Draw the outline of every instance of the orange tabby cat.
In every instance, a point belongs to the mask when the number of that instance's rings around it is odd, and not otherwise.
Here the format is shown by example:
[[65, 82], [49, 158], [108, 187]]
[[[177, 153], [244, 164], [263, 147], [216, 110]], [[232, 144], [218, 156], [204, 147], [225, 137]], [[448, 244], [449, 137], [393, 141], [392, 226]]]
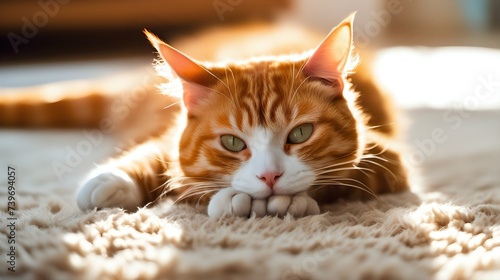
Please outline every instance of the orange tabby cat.
[[[147, 89], [146, 108], [169, 107], [164, 110], [152, 110], [145, 115], [164, 119], [145, 129], [148, 135], [141, 143], [96, 169], [82, 185], [77, 194], [77, 203], [81, 210], [110, 207], [122, 207], [131, 211], [156, 200], [165, 194], [178, 196], [182, 199], [207, 203], [209, 216], [231, 215], [248, 217], [253, 213], [258, 216], [291, 214], [296, 217], [320, 213], [319, 204], [328, 203], [340, 198], [359, 198], [408, 189], [406, 174], [398, 153], [393, 148], [394, 129], [389, 104], [365, 74], [363, 64], [356, 68], [357, 73], [352, 75], [356, 62], [352, 55], [352, 15], [339, 25], [313, 50], [305, 53], [257, 57], [247, 60], [212, 64], [197, 62], [147, 32], [148, 38], [161, 56], [162, 62], [157, 65], [158, 72], [166, 79], [163, 89], [166, 95], [155, 95], [152, 87]], [[23, 103], [11, 96], [0, 99], [0, 108], [5, 116], [1, 125], [30, 125], [30, 121], [20, 117], [20, 111], [30, 106], [11, 105]], [[99, 94], [77, 97], [103, 112], [120, 90], [108, 96]], [[105, 112], [81, 123], [84, 127], [100, 127]], [[41, 125], [58, 121], [45, 119]], [[182, 102], [176, 102], [175, 96], [182, 95]], [[68, 111], [68, 105], [59, 104], [60, 108]], [[213, 194], [210, 200], [206, 199], [205, 194]], [[57, 99], [61, 104], [68, 99]]]

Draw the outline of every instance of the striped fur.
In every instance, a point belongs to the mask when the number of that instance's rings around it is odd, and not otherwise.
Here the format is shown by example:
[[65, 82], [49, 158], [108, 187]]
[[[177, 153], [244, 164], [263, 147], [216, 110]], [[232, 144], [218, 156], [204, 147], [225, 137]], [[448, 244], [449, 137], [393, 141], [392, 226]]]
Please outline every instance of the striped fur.
[[[316, 71], [310, 59], [322, 48], [296, 55], [270, 56], [235, 62], [210, 64], [196, 62], [150, 35], [150, 39], [165, 61], [157, 66], [166, 81], [163, 87], [165, 95], [157, 95], [155, 86], [145, 88], [145, 98], [127, 119], [131, 121], [137, 116], [144, 115], [140, 122], [148, 123], [147, 118], [156, 118], [151, 127], [142, 132], [141, 144], [131, 146], [128, 151], [104, 164], [103, 169], [117, 169], [126, 173], [142, 193], [140, 206], [156, 201], [164, 195], [175, 195], [182, 200], [206, 203], [208, 197], [219, 189], [233, 186], [237, 178], [257, 157], [256, 153], [276, 153], [280, 168], [299, 168], [296, 173], [303, 171], [308, 183], [302, 186], [294, 186], [293, 173], [287, 169], [280, 181], [289, 182], [290, 189], [280, 185], [277, 191], [292, 193], [305, 190], [320, 203], [327, 203], [340, 198], [363, 198], [389, 192], [406, 190], [408, 186], [405, 170], [393, 143], [396, 133], [389, 103], [368, 76], [369, 69], [362, 64], [353, 72], [349, 47], [346, 59], [336, 64], [343, 71]], [[0, 126], [46, 126], [67, 127], [77, 125], [84, 127], [100, 127], [103, 118], [113, 116], [112, 103], [118, 99], [120, 90], [107, 94], [86, 86], [81, 97], [65, 97], [55, 100], [45, 100], [26, 94], [20, 98], [7, 95], [0, 96]], [[287, 144], [287, 135], [295, 126], [309, 122], [314, 125], [313, 135], [302, 144]], [[221, 144], [220, 136], [226, 134], [235, 135], [247, 142], [247, 148], [240, 152], [228, 152]], [[79, 117], [74, 105], [92, 107], [92, 117]], [[62, 114], [70, 118], [55, 118], [53, 114], [40, 113], [40, 118], [30, 118], [38, 108]], [[348, 26], [351, 33], [351, 19], [343, 22], [335, 31]], [[258, 184], [259, 173], [250, 175]], [[121, 121], [123, 127], [130, 127], [129, 121]], [[34, 105], [27, 104], [31, 98], [37, 99]], [[75, 85], [67, 84], [68, 94]], [[331, 33], [323, 45], [336, 34]], [[184, 92], [179, 92], [180, 81]], [[175, 79], [174, 71], [180, 78]]]

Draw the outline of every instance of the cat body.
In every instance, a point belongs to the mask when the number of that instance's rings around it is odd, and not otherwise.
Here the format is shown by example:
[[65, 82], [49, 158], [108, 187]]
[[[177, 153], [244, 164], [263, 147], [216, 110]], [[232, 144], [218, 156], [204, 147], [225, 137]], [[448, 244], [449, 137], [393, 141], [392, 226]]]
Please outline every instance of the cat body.
[[[121, 207], [131, 211], [167, 196], [176, 196], [179, 200], [208, 204], [208, 215], [216, 217], [229, 215], [249, 217], [253, 213], [258, 216], [291, 214], [296, 217], [320, 213], [319, 205], [332, 202], [340, 198], [362, 198], [408, 189], [406, 173], [394, 142], [396, 133], [389, 103], [366, 74], [370, 70], [362, 64], [355, 69], [356, 59], [352, 55], [352, 15], [334, 29], [314, 50], [298, 54], [272, 55], [237, 61], [230, 58], [218, 63], [199, 63], [147, 32], [148, 37], [161, 56], [157, 69], [164, 82], [162, 88], [164, 95], [155, 95], [153, 89], [148, 89], [145, 99], [152, 107], [140, 119], [154, 118], [153, 125], [148, 125], [137, 140], [140, 144], [133, 145], [124, 153], [102, 165], [91, 174], [78, 190], [77, 203], [81, 210], [110, 207]], [[90, 125], [102, 124], [102, 114], [100, 120], [89, 121]]]

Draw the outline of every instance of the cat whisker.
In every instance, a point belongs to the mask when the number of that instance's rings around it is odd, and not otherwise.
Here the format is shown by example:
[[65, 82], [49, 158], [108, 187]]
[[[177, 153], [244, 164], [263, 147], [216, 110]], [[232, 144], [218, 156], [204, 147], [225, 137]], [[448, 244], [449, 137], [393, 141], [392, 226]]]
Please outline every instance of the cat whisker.
[[169, 105], [162, 108], [164, 110], [176, 105], [180, 104], [182, 101], [179, 101], [175, 102]]
[[193, 182], [191, 183], [199, 182], [203, 182], [220, 183], [226, 183], [226, 181], [220, 179], [204, 177], [195, 177], [179, 176], [175, 176], [168, 180], [167, 182], [173, 182], [181, 180], [189, 180]]
[[226, 181], [218, 179], [211, 178], [197, 177], [177, 177], [169, 180], [168, 183], [173, 183], [181, 181], [182, 182], [182, 186], [190, 186], [200, 184], [213, 184], [211, 185], [221, 184], [226, 185], [227, 183]]
[[349, 121], [345, 123], [343, 127], [339, 130], [338, 129], [338, 133], [342, 133], [347, 127], [351, 125], [352, 121], [353, 120], [349, 120]]
[[367, 154], [366, 157], [362, 157], [361, 159], [362, 161], [366, 159], [375, 159], [380, 160], [384, 162], [390, 163], [396, 165], [398, 164], [398, 162], [390, 159], [384, 158], [374, 154]]
[[292, 93], [295, 81], [295, 63], [293, 63], [292, 66], [292, 81], [290, 87], [289, 94]]
[[376, 199], [379, 200], [379, 199], [378, 195], [371, 190], [372, 189], [361, 187], [356, 185], [344, 183], [339, 183], [339, 185], [349, 187], [355, 188], [360, 190], [364, 191], [372, 196]]
[[170, 190], [173, 190], [181, 188], [190, 188], [197, 185], [204, 184], [208, 186], [206, 187], [212, 186], [216, 187], [217, 186], [224, 185], [227, 183], [222, 181], [218, 181], [202, 182], [184, 182], [185, 178], [184, 180], [168, 181], [165, 183], [161, 185], [170, 187]]
[[[377, 154], [370, 153], [364, 154], [363, 157], [372, 156], [377, 156], [382, 154], [386, 152], [389, 148], [389, 146], [387, 145], [385, 145], [380, 152], [376, 153]], [[376, 147], [381, 146], [381, 144], [379, 143], [373, 143], [373, 146], [369, 147], [365, 147], [365, 152], [367, 152]], [[380, 157], [379, 158], [379, 159], [383, 159], [384, 158]], [[390, 160], [388, 159], [384, 159], [385, 160]]]
[[382, 151], [381, 151], [377, 153], [366, 153], [361, 156], [361, 158], [374, 158], [387, 160], [387, 159], [380, 156], [384, 151], [383, 149]]
[[[330, 168], [343, 165], [351, 164], [354, 162], [351, 160], [347, 161], [346, 161], [333, 164], [321, 167], [314, 169], [317, 171], [319, 171]], [[348, 154], [347, 156], [349, 156]]]
[[231, 68], [227, 67], [226, 66], [227, 71], [228, 69], [231, 74], [233, 80], [234, 90], [233, 95], [236, 94], [237, 90], [237, 85], [234, 74]]
[[318, 179], [318, 180], [327, 179], [336, 181], [338, 180], [349, 181], [358, 183], [364, 187], [369, 188], [367, 185], [360, 181], [356, 179], [343, 177], [339, 176], [333, 176], [329, 177], [325, 176], [323, 176]]
[[320, 178], [320, 180], [327, 179], [333, 179], [334, 181], [338, 181], [338, 180], [354, 182], [359, 184], [368, 189], [370, 189], [367, 185], [360, 181], [356, 179], [350, 178], [340, 177], [342, 178], [334, 178], [322, 177], [324, 178]]
[[364, 149], [365, 152], [367, 152], [377, 147], [378, 145], [377, 143], [373, 143], [373, 145], [369, 146], [365, 146]]
[[373, 197], [378, 198], [377, 194], [369, 187], [364, 183], [356, 179], [337, 176], [322, 176], [314, 181], [313, 186], [319, 186], [318, 190], [319, 189], [330, 186], [330, 187], [334, 187], [335, 185], [340, 186], [344, 186], [353, 188], [361, 190], [369, 194]]
[[[305, 59], [304, 61], [297, 72], [297, 73], [292, 76], [293, 80], [291, 88], [293, 88], [294, 84], [295, 84], [295, 80], [298, 76], [303, 70], [309, 60], [309, 57], [306, 61]], [[309, 77], [305, 77], [307, 78], [299, 84], [299, 85], [293, 94], [291, 100], [294, 100], [295, 95], [297, 91], [300, 87]], [[293, 73], [295, 70], [295, 62], [292, 66], [293, 68]], [[291, 89], [290, 92], [292, 91]]]
[[202, 196], [206, 195], [206, 194], [214, 192], [219, 190], [225, 186], [220, 186], [206, 185], [202, 184], [204, 185], [199, 185], [191, 187], [180, 195], [176, 200], [174, 203], [175, 204], [181, 201], [190, 197], [198, 196], [198, 195], [202, 194]]
[[351, 166], [353, 167], [336, 168], [332, 169], [321, 170], [323, 171], [316, 173], [319, 175], [330, 173], [338, 172], [341, 171], [356, 170], [365, 171], [374, 172], [373, 170], [365, 167], [355, 166]]
[[229, 88], [229, 75], [227, 74], [228, 68], [226, 67], [225, 66], [224, 71], [225, 71], [226, 83], [228, 89], [231, 96], [233, 95], [233, 91], [232, 93], [230, 86]]
[[[236, 88], [235, 79], [234, 75], [232, 71], [229, 67], [226, 67], [224, 68], [226, 77], [227, 87], [229, 91], [229, 96], [230, 94], [232, 105], [233, 103], [234, 108], [236, 108], [236, 103], [234, 99], [235, 96], [234, 96], [236, 92]], [[227, 73], [228, 69], [232, 75], [234, 87], [234, 92], [232, 92], [229, 86], [229, 76]]]
[[[233, 106], [237, 106], [236, 105], [233, 99], [232, 98], [232, 94], [230, 94], [231, 98], [229, 97], [225, 94], [219, 91], [212, 89], [211, 87], [210, 90], [216, 93], [220, 94], [226, 98], [227, 100], [231, 102]], [[229, 92], [230, 90], [228, 86]]]
[[364, 162], [370, 163], [375, 165], [383, 169], [389, 173], [389, 174], [393, 176], [393, 178], [397, 180], [397, 178], [393, 172], [385, 166], [379, 163], [372, 161], [368, 160], [364, 160]]
[[[201, 184], [200, 182], [208, 181], [213, 185], [219, 185], [223, 184], [224, 185], [228, 183], [226, 181], [211, 178], [197, 177], [193, 177], [177, 176], [169, 179], [159, 186], [153, 189], [152, 192], [153, 192], [163, 187], [163, 188], [167, 188], [169, 189], [165, 192], [169, 192], [179, 188], [186, 187], [195, 186], [193, 185]], [[188, 182], [192, 181], [195, 180], [194, 182]], [[204, 184], [208, 184], [210, 183], [206, 183]]]
[[339, 186], [348, 187], [356, 189], [361, 190], [369, 194], [374, 197], [374, 198], [379, 199], [377, 195], [372, 191], [356, 185], [344, 183], [336, 183], [334, 184], [326, 182], [322, 184], [321, 183], [314, 186], [318, 187], [315, 189], [318, 190], [319, 190], [326, 187], [332, 187]]
[[166, 181], [162, 184], [155, 188], [150, 191], [153, 192], [154, 192], [160, 189], [161, 188], [167, 189], [167, 190], [163, 192], [169, 192], [173, 190], [182, 187], [180, 186], [173, 186], [181, 180], [175, 180], [177, 181], [172, 180], [172, 178]]
[[364, 159], [361, 161], [375, 165], [383, 169], [392, 174], [392, 171], [387, 168], [387, 167], [382, 164], [372, 160]]
[[358, 167], [360, 166], [355, 166], [359, 168], [355, 168], [366, 176], [370, 176], [364, 171], [367, 171], [373, 174], [377, 173], [372, 169], [366, 167], [360, 168]]
[[300, 88], [310, 77], [309, 76], [305, 78], [298, 86], [295, 90], [292, 96], [291, 100], [294, 100], [294, 98], [297, 92]]
[[306, 65], [309, 60], [309, 57], [308, 59], [304, 61], [299, 69], [299, 70], [296, 75], [296, 77], [302, 72]]
[[197, 200], [196, 204], [199, 205], [200, 200], [205, 196], [217, 190], [208, 190], [206, 191], [200, 191], [200, 192], [187, 195], [180, 197], [176, 200], [175, 199], [174, 204], [177, 204], [183, 200], [187, 199], [191, 197], [199, 196], [198, 200]]
[[[217, 80], [225, 86], [231, 94], [231, 90], [229, 86], [221, 79], [213, 73], [206, 68], [205, 66], [201, 65], [200, 65], [206, 72]], [[207, 89], [220, 94], [224, 96], [235, 106], [235, 104], [233, 100], [231, 99], [225, 94], [221, 92], [205, 86], [202, 87], [208, 88]]]
[[367, 126], [368, 129], [374, 129], [382, 127], [395, 125], [395, 123], [389, 123], [385, 124], [372, 126]]
[[205, 67], [201, 65], [200, 65], [205, 71], [216, 79], [220, 82], [231, 92], [231, 91], [228, 85], [221, 80], [223, 79], [221, 79], [210, 71]]
[[317, 190], [326, 187], [334, 187], [335, 185], [340, 186], [344, 186], [353, 188], [361, 190], [369, 194], [374, 197], [374, 198], [379, 199], [377, 195], [369, 188], [364, 184], [361, 186], [340, 182], [336, 180], [325, 180], [323, 181], [319, 181], [315, 182], [314, 186], [317, 186]]
[[350, 162], [343, 162], [335, 164], [334, 164], [318, 168], [315, 169], [315, 171], [319, 171], [326, 170], [326, 169], [330, 170], [335, 167], [340, 166], [342, 166], [350, 164]]
[[[237, 94], [238, 90], [237, 88], [238, 84], [236, 81], [235, 76], [231, 68], [228, 68], [231, 74], [233, 79], [234, 89], [234, 94]], [[234, 105], [235, 107], [237, 103], [236, 99], [237, 99], [235, 95], [231, 96], [233, 97], [233, 104], [236, 104]]]
[[[386, 152], [389, 148], [387, 145], [383, 147], [381, 151], [375, 154], [372, 155], [380, 155]], [[378, 146], [380, 146], [380, 144], [374, 144], [373, 148], [374, 148]], [[373, 154], [371, 153], [367, 153], [369, 154], [365, 154], [368, 155]], [[370, 150], [366, 150], [364, 151], [368, 151]]]

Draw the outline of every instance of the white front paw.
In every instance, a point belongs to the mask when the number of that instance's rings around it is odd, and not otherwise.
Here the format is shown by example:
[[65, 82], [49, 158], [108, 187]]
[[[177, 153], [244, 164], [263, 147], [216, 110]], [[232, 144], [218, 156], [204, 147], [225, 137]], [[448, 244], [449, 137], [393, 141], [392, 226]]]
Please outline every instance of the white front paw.
[[123, 171], [117, 169], [100, 173], [86, 181], [79, 190], [77, 194], [77, 203], [79, 208], [83, 211], [96, 208], [101, 209], [101, 208], [120, 207], [130, 211], [136, 210], [143, 203], [143, 196], [139, 188], [130, 177]]
[[224, 215], [230, 216], [249, 217], [253, 211], [258, 216], [265, 216], [266, 212], [266, 201], [262, 200], [252, 199], [250, 195], [243, 193], [237, 191], [232, 188], [226, 188], [217, 192], [211, 199], [208, 206], [208, 215], [211, 217], [220, 217]]
[[269, 197], [267, 201], [267, 214], [275, 216], [283, 217], [287, 214], [289, 214], [296, 218], [298, 218], [310, 215], [315, 215], [320, 213], [319, 207], [316, 201], [310, 197], [304, 192], [292, 196], [284, 195], [277, 195]]
[[211, 217], [219, 217], [224, 215], [231, 216], [249, 217], [253, 212], [258, 217], [262, 217], [268, 215], [284, 217], [287, 213], [297, 218], [309, 215], [315, 215], [320, 213], [319, 207], [316, 201], [308, 196], [305, 192], [291, 196], [285, 195], [278, 195], [272, 196], [267, 199], [254, 199], [248, 194], [239, 192], [231, 188], [225, 188], [216, 193], [212, 198], [208, 206], [208, 215]]

